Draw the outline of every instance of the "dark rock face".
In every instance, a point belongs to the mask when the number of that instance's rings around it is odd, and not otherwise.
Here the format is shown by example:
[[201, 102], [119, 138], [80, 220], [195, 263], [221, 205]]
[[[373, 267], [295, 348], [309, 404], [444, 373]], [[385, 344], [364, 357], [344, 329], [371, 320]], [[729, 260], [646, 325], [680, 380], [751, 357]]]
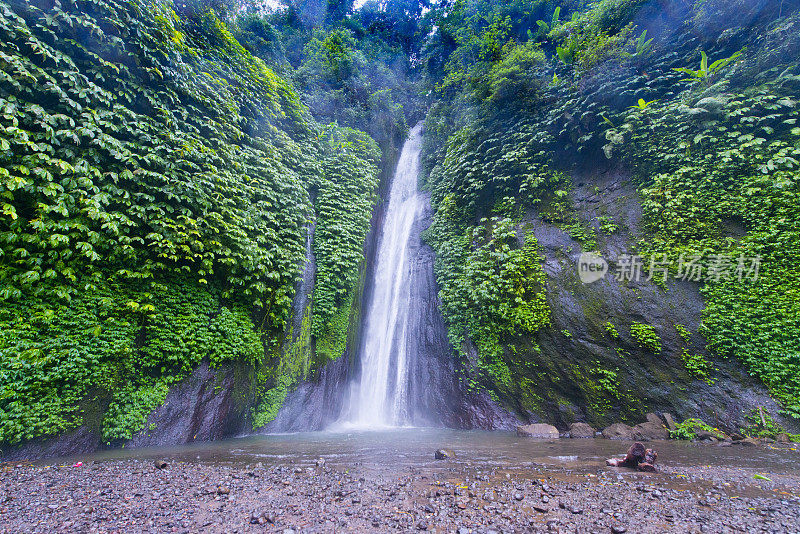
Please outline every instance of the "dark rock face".
[[5, 446], [0, 449], [0, 458], [4, 461], [35, 460], [41, 458], [63, 456], [92, 452], [100, 446], [101, 436], [99, 429], [92, 429], [85, 425], [56, 438], [35, 442], [29, 442], [14, 446]]
[[207, 362], [203, 362], [189, 377], [170, 390], [164, 404], [150, 414], [144, 429], [132, 438], [125, 446], [130, 447], [160, 446], [221, 439], [240, 432], [245, 428], [247, 415], [244, 399], [236, 399], [234, 395], [241, 385], [236, 384], [234, 367], [230, 365], [211, 370]]
[[516, 432], [518, 436], [542, 439], [558, 439], [560, 436], [558, 429], [552, 425], [544, 424], [529, 424], [531, 425], [517, 426], [516, 428]]
[[624, 440], [628, 441], [634, 439], [634, 432], [633, 428], [622, 423], [615, 423], [604, 429], [602, 432], [603, 437], [607, 439], [620, 440]]
[[[172, 388], [168, 394], [165, 403], [150, 414], [144, 429], [124, 445], [130, 448], [182, 444], [198, 441], [217, 440], [240, 433], [247, 425], [246, 373], [229, 364], [223, 365], [216, 369], [210, 368], [207, 362], [203, 362], [189, 377]], [[0, 449], [0, 457], [5, 461], [63, 456], [92, 452], [104, 447], [101, 430], [98, 421], [92, 425], [85, 425], [57, 437], [45, 441], [25, 443], [17, 446], [8, 446]]]
[[578, 422], [571, 424], [569, 430], [569, 437], [575, 439], [589, 439], [595, 437], [595, 429], [586, 423]]
[[[577, 265], [582, 246], [565, 230], [543, 220], [537, 211], [531, 212], [525, 221], [531, 224], [542, 254], [552, 325], [538, 333], [528, 345], [524, 340], [516, 344], [517, 359], [524, 364], [511, 368], [514, 384], [532, 378], [527, 370], [532, 365], [537, 369], [534, 406], [522, 404], [519, 392], [502, 399], [503, 403], [524, 417], [566, 428], [574, 421], [584, 421], [596, 427], [603, 427], [618, 421], [642, 421], [645, 405], [649, 410], [674, 414], [678, 420], [697, 417], [718, 428], [732, 429], [743, 425], [743, 415], [760, 405], [775, 415], [781, 410], [762, 385], [751, 378], [735, 359], [718, 359], [705, 351], [705, 341], [698, 332], [704, 303], [697, 284], [669, 278], [666, 291], [643, 277], [638, 281], [617, 281], [615, 260], [622, 254], [635, 254], [635, 243], [648, 237], [642, 225], [642, 210], [635, 185], [626, 171], [608, 167], [607, 161], [585, 162], [586, 170], [573, 173], [574, 190], [570, 193], [573, 212], [584, 227], [594, 229], [597, 248], [604, 259], [611, 260], [608, 276], [593, 283], [581, 283]], [[714, 365], [714, 386], [693, 378], [686, 370], [681, 359], [684, 350], [702, 355]], [[657, 354], [641, 347], [629, 332], [633, 322], [653, 326], [661, 342], [661, 349]], [[597, 387], [598, 370], [615, 372], [614, 391]], [[599, 217], [607, 217], [618, 227], [611, 233], [600, 230]], [[678, 334], [677, 324], [693, 333], [687, 342]], [[785, 428], [795, 428], [791, 421], [780, 419]], [[606, 327], [611, 324], [617, 334]]]

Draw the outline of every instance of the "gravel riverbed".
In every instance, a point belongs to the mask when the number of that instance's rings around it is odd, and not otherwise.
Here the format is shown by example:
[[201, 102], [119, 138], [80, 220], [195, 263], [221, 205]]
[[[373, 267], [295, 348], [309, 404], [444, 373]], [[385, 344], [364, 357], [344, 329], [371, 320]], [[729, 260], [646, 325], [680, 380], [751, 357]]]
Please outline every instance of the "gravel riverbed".
[[456, 534], [522, 532], [800, 532], [800, 472], [763, 473], [754, 469], [725, 466], [672, 466], [666, 461], [655, 474], [598, 466], [521, 465], [501, 466], [459, 458], [437, 461], [429, 461], [417, 466], [370, 465], [366, 462], [290, 461], [274, 464], [172, 460], [162, 469], [151, 459], [108, 459], [74, 463], [4, 464], [0, 470], [0, 532], [207, 532], [214, 533], [279, 532], [284, 534], [322, 532], [436, 532]]

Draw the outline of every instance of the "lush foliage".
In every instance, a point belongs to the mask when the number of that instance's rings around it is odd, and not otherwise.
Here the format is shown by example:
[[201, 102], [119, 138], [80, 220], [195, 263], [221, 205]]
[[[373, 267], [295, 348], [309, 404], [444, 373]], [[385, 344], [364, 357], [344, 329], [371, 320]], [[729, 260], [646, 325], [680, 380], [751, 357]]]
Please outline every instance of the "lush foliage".
[[333, 129], [326, 133], [323, 142], [325, 149], [322, 178], [317, 186], [315, 204], [317, 217], [313, 248], [318, 267], [314, 295], [315, 314], [312, 332], [317, 337], [322, 336], [332, 316], [348, 300], [357, 283], [364, 242], [369, 225], [377, 187], [378, 169], [377, 165], [380, 161], [380, 152], [375, 142], [364, 133], [346, 129]]
[[[647, 233], [635, 249], [647, 259], [666, 258], [675, 265], [692, 259], [703, 273], [720, 273], [729, 266], [731, 275], [702, 280], [707, 304], [700, 332], [712, 353], [739, 358], [754, 376], [762, 380], [791, 415], [800, 415], [800, 360], [798, 348], [800, 312], [796, 292], [798, 255], [797, 176], [800, 157], [796, 61], [798, 49], [796, 1], [766, 6], [717, 0], [690, 2], [675, 20], [652, 3], [640, 1], [559, 2], [503, 2], [472, 0], [444, 4], [431, 13], [437, 27], [426, 48], [429, 80], [437, 99], [428, 116], [425, 166], [436, 212], [433, 243], [440, 257], [437, 275], [444, 289], [455, 276], [445, 265], [463, 263], [470, 242], [463, 230], [496, 213], [522, 221], [532, 214], [567, 231], [586, 250], [593, 250], [621, 227], [611, 219], [598, 217], [596, 228], [577, 218], [570, 200], [570, 179], [551, 170], [597, 160], [601, 148], [607, 158], [632, 170], [640, 186]], [[711, 362], [696, 347], [668, 354], [694, 378], [713, 383]], [[651, 326], [634, 323], [630, 333], [641, 349], [655, 355], [665, 345]], [[634, 25], [663, 15], [672, 33]], [[441, 292], [449, 323], [459, 322], [449, 291]], [[739, 264], [739, 258], [761, 258], [757, 280], [751, 262]], [[520, 347], [507, 339], [500, 344], [507, 353]], [[590, 372], [585, 361], [582, 376]]]
[[694, 418], [689, 418], [676, 425], [676, 430], [670, 432], [670, 437], [673, 439], [688, 440], [694, 440], [698, 431], [712, 432], [713, 434], [717, 430], [707, 424], [702, 420]]
[[[92, 0], [45, 6], [37, 2], [0, 3], [0, 299], [0, 442], [15, 442], [65, 431], [82, 423], [97, 425], [107, 440], [127, 439], [143, 427], [151, 410], [163, 403], [170, 386], [185, 377], [205, 359], [213, 366], [236, 360], [257, 369], [266, 407], [256, 421], [265, 421], [280, 404], [273, 401], [308, 374], [312, 358], [307, 349], [314, 311], [309, 310], [306, 329], [286, 335], [296, 283], [306, 256], [306, 226], [315, 220], [318, 282], [314, 297], [320, 316], [313, 319], [319, 336], [340, 305], [350, 308], [376, 188], [380, 153], [373, 140], [362, 133], [337, 127], [318, 128], [290, 83], [276, 75], [264, 60], [284, 69], [283, 45], [265, 20], [251, 16], [231, 27], [217, 15], [233, 17], [235, 3], [209, 4], [110, 0]], [[87, 421], [83, 415], [97, 412], [101, 421]], [[342, 334], [334, 342], [341, 354]]]
[[[800, 328], [800, 309], [795, 291], [799, 284], [796, 266], [800, 258], [797, 173], [800, 166], [800, 128], [796, 127], [799, 111], [793, 94], [798, 78], [789, 71], [770, 72], [762, 85], [739, 87], [723, 82], [703, 94], [688, 93], [684, 101], [656, 104], [645, 111], [630, 114], [623, 126], [607, 135], [613, 141], [619, 131], [626, 158], [648, 179], [643, 190], [645, 216], [654, 237], [641, 245], [646, 254], [696, 260], [705, 281], [708, 302], [702, 329], [710, 348], [722, 356], [737, 356], [784, 404], [788, 412], [800, 416], [800, 346], [796, 345]], [[748, 233], [740, 238], [729, 230], [739, 225]]]

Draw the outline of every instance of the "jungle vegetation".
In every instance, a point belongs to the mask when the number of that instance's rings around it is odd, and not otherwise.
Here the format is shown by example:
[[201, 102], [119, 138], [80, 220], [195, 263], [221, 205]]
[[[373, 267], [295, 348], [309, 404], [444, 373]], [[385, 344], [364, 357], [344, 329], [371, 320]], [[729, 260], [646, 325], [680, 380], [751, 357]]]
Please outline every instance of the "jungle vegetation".
[[[350, 318], [357, 311], [366, 237], [381, 184], [410, 125], [425, 119], [424, 175], [420, 185], [430, 192], [435, 216], [425, 238], [437, 252], [436, 274], [452, 347], [468, 383], [502, 401], [529, 396], [533, 411], [537, 400], [517, 348], [550, 326], [551, 312], [538, 244], [529, 227], [531, 212], [565, 230], [588, 252], [619, 227], [610, 218], [590, 224], [577, 217], [570, 203], [571, 169], [600, 162], [626, 168], [637, 185], [648, 237], [635, 245], [645, 258], [693, 256], [708, 270], [721, 254], [762, 258], [759, 278], [719, 278], [701, 283], [706, 306], [699, 332], [707, 342], [707, 356], [683, 351], [676, 359], [694, 379], [713, 384], [713, 365], [705, 358], [735, 358], [768, 388], [787, 415], [800, 418], [800, 223], [798, 219], [800, 3], [796, 0], [558, 0], [371, 0], [357, 7], [347, 0], [307, 0], [276, 5], [252, 0], [0, 0], [0, 444], [49, 437], [88, 423], [91, 405], [107, 442], [121, 442], [145, 428], [148, 414], [201, 362], [246, 364], [254, 376], [253, 425], [269, 423], [291, 388], [345, 352]], [[297, 284], [305, 268], [310, 228], [317, 283], [300, 329], [291, 326]], [[588, 362], [576, 374], [604, 378], [596, 407], [625, 402], [614, 385], [619, 371]], [[649, 324], [598, 326], [658, 354], [662, 340]]]

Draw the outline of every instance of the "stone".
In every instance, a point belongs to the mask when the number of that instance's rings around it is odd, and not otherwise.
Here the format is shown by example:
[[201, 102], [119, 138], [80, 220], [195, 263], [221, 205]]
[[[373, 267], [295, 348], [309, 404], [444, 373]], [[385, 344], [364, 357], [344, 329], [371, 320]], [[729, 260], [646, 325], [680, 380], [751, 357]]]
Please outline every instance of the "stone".
[[615, 423], [604, 429], [602, 432], [603, 437], [607, 439], [618, 440], [624, 440], [629, 441], [634, 439], [634, 431], [632, 427], [622, 423]]
[[669, 438], [669, 432], [660, 421], [656, 423], [648, 420], [647, 422], [639, 424], [633, 427], [634, 439], [641, 441], [660, 440], [665, 440]]
[[645, 417], [647, 422], [649, 422], [660, 425], [664, 425], [662, 420], [659, 416], [653, 413], [647, 413]]
[[438, 449], [434, 455], [435, 459], [440, 460], [455, 458], [455, 452], [450, 449]]
[[776, 437], [775, 441], [779, 443], [789, 443], [792, 441], [787, 433], [781, 433], [776, 436]]
[[158, 459], [154, 461], [154, 467], [157, 469], [164, 469], [168, 467], [170, 465], [166, 461]]
[[722, 432], [718, 431], [713, 431], [697, 430], [695, 433], [695, 441], [709, 441], [713, 443], [720, 441], [730, 441], [730, 437]]
[[518, 436], [528, 437], [540, 439], [558, 439], [560, 436], [558, 429], [554, 426], [547, 424], [529, 424], [531, 425], [517, 426], [516, 428], [516, 432]]
[[667, 428], [670, 432], [673, 432], [677, 430], [677, 426], [672, 415], [669, 413], [663, 413], [663, 418]]
[[570, 425], [569, 432], [569, 437], [577, 439], [587, 439], [594, 438], [595, 434], [595, 430], [591, 426], [586, 423], [580, 422], [575, 422]]

